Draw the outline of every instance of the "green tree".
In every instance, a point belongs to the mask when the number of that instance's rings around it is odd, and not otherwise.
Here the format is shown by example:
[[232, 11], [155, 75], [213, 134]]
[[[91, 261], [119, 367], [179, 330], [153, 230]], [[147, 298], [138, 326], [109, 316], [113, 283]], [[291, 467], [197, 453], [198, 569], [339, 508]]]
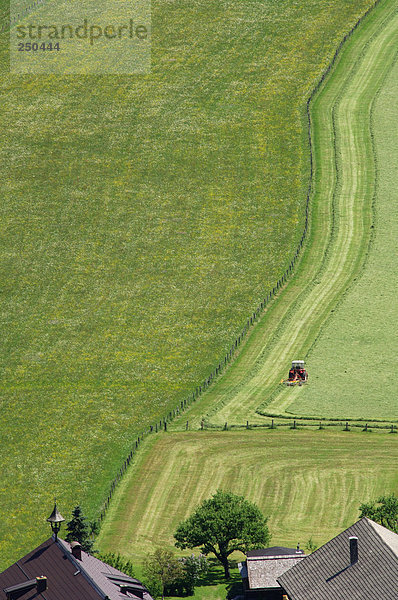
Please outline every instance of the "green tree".
[[144, 574], [145, 580], [148, 584], [150, 591], [156, 588], [156, 583], [160, 584], [161, 599], [164, 600], [165, 587], [170, 585], [182, 577], [183, 573], [183, 569], [182, 565], [175, 557], [172, 551], [167, 549], [157, 548], [154, 553], [148, 556], [144, 564]]
[[68, 533], [65, 539], [70, 543], [75, 540], [80, 543], [82, 547], [82, 550], [89, 553], [93, 551], [93, 542], [90, 538], [90, 527], [86, 519], [83, 515], [81, 507], [78, 505], [72, 510], [72, 519], [67, 524], [66, 528]]
[[193, 595], [195, 586], [201, 576], [206, 574], [208, 570], [208, 562], [205, 556], [201, 554], [198, 557], [193, 554], [189, 556], [181, 558], [180, 561], [182, 563], [183, 567], [184, 574], [183, 579], [183, 584], [186, 591], [189, 595]]
[[393, 493], [386, 496], [382, 496], [373, 501], [366, 503], [360, 504], [360, 518], [367, 517], [396, 533], [398, 533], [398, 497]]
[[236, 550], [246, 553], [250, 550], [269, 545], [270, 536], [267, 525], [267, 519], [256, 506], [243, 498], [232, 493], [218, 490], [211, 499], [204, 501], [188, 519], [179, 525], [175, 534], [176, 546], [182, 549], [200, 547], [205, 556], [212, 551], [223, 566], [226, 578], [230, 579], [228, 556]]
[[119, 570], [125, 574], [133, 578], [135, 577], [134, 572], [133, 563], [128, 559], [122, 556], [118, 553], [116, 554], [112, 552], [108, 552], [103, 554], [98, 554], [97, 557], [103, 562]]

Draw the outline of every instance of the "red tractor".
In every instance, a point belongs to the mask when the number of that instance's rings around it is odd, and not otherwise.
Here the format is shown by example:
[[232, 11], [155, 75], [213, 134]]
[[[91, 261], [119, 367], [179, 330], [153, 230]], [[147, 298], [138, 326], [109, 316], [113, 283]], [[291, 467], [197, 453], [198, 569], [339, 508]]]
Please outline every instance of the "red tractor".
[[289, 372], [288, 379], [283, 381], [286, 385], [292, 386], [293, 385], [297, 385], [301, 386], [308, 381], [308, 374], [304, 367], [306, 362], [302, 360], [296, 360], [292, 362], [292, 366]]

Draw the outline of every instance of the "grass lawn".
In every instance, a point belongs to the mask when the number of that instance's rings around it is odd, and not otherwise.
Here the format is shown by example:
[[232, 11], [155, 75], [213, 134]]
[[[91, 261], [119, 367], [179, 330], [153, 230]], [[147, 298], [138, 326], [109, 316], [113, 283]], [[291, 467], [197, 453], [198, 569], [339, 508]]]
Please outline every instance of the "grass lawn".
[[[395, 62], [374, 104], [372, 123], [377, 164], [377, 176], [375, 202], [375, 224], [373, 241], [363, 273], [336, 310], [308, 357], [308, 367], [311, 372], [311, 385], [302, 390], [299, 398], [288, 410], [298, 414], [313, 414], [315, 409], [319, 414], [330, 416], [336, 413], [354, 416], [372, 415], [378, 417], [383, 415], [398, 419], [398, 403], [395, 381], [396, 359], [398, 348], [396, 325], [398, 318], [398, 304], [396, 300], [396, 283], [398, 275], [398, 260], [394, 242], [398, 235], [398, 178], [395, 166], [398, 161], [398, 146], [396, 128], [390, 125], [398, 122], [398, 66]], [[338, 376], [332, 386], [325, 375], [325, 365], [333, 365], [333, 370]]]
[[[148, 438], [135, 466], [128, 471], [115, 495], [97, 542], [101, 551], [118, 551], [138, 563], [158, 545], [173, 548], [173, 534], [179, 522], [187, 518], [204, 499], [208, 498], [219, 488], [237, 493], [256, 503], [269, 519], [269, 528], [272, 535], [271, 545], [295, 547], [299, 541], [302, 547], [312, 538], [318, 547], [356, 521], [360, 504], [382, 493], [398, 492], [398, 436], [385, 433], [268, 430], [266, 431], [174, 433], [162, 434]], [[242, 560], [242, 554], [236, 553], [235, 559]]]
[[303, 104], [310, 88], [330, 59], [337, 43], [372, 0], [288, 2], [216, 2], [176, 0], [167, 3], [154, 0], [152, 7], [152, 72], [144, 76], [15, 76], [8, 73], [8, 32], [1, 37], [1, 223], [0, 259], [2, 299], [0, 365], [1, 374], [0, 461], [4, 473], [0, 493], [0, 563], [3, 568], [49, 534], [45, 519], [56, 495], [64, 517], [78, 501], [89, 516], [96, 515], [116, 471], [142, 427], [159, 418], [204, 377], [225, 352], [248, 315], [286, 267], [303, 227], [308, 152], [303, 123]]

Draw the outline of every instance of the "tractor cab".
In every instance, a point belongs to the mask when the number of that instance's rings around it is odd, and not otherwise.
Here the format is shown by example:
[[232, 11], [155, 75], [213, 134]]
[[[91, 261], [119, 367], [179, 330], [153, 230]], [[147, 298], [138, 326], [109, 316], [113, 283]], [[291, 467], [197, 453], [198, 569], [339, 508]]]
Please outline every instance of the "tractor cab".
[[305, 368], [305, 361], [301, 360], [294, 360], [290, 369], [288, 379], [284, 382], [291, 386], [296, 384], [301, 385], [308, 380], [308, 374]]
[[303, 360], [294, 360], [296, 361], [292, 361], [292, 368], [297, 369], [304, 369], [305, 365], [305, 361]]

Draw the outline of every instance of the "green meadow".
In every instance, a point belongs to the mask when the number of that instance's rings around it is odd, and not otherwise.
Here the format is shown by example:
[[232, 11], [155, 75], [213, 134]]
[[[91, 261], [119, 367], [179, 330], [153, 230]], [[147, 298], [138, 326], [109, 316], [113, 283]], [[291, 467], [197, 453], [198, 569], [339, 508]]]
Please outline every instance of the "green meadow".
[[[189, 516], [204, 499], [208, 498], [219, 488], [239, 494], [256, 503], [265, 515], [269, 517], [268, 525], [272, 534], [271, 545], [296, 547], [298, 541], [303, 548], [310, 538], [319, 546], [338, 534], [358, 518], [360, 504], [381, 494], [396, 491], [398, 484], [397, 462], [398, 456], [398, 436], [386, 433], [314, 431], [282, 431], [278, 429], [263, 431], [221, 432], [187, 432], [160, 434], [149, 437], [134, 464], [118, 487], [97, 542], [102, 552], [112, 548], [130, 557], [138, 563], [158, 545], [173, 548], [173, 534], [178, 524]], [[236, 552], [235, 559], [240, 560], [244, 557]]]
[[49, 534], [45, 519], [56, 496], [64, 516], [78, 501], [92, 518], [98, 513], [112, 479], [142, 428], [158, 419], [198, 384], [223, 355], [251, 312], [287, 266], [302, 232], [308, 171], [308, 152], [303, 109], [309, 91], [328, 63], [337, 44], [371, 2], [367, 0], [329, 3], [313, 0], [304, 4], [250, 1], [244, 2], [152, 2], [152, 69], [149, 75], [123, 76], [12, 75], [8, 71], [8, 32], [1, 36], [1, 140], [2, 182], [0, 267], [1, 295], [1, 462], [4, 473], [0, 490], [1, 563], [5, 566]]

